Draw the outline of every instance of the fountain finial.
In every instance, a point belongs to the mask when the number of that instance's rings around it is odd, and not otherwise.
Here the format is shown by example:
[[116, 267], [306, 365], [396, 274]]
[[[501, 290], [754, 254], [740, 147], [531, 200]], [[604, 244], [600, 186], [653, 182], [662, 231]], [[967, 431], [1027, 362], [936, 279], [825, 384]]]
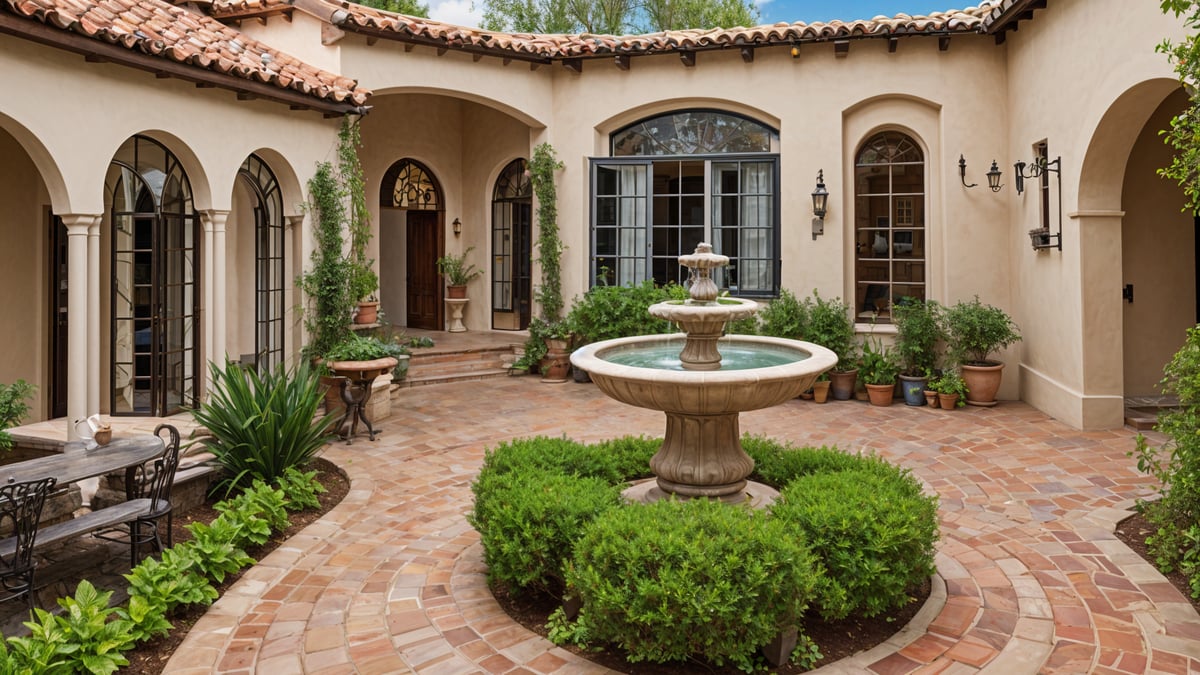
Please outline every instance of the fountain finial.
[[706, 304], [715, 301], [719, 293], [719, 289], [711, 277], [712, 269], [727, 266], [729, 262], [729, 257], [713, 253], [711, 244], [702, 241], [697, 246], [693, 254], [680, 255], [678, 259], [680, 264], [690, 270], [690, 297], [692, 302], [698, 304]]

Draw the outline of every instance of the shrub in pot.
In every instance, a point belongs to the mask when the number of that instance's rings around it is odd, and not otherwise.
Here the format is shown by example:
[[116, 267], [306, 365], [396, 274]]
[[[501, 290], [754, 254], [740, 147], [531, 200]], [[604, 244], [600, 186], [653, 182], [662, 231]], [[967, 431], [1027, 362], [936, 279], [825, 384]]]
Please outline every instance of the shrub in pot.
[[859, 362], [858, 374], [865, 384], [872, 405], [883, 406], [891, 405], [895, 387], [895, 383], [900, 367], [891, 351], [877, 342], [868, 340], [864, 345]]
[[815, 289], [813, 295], [805, 301], [808, 318], [808, 327], [804, 336], [806, 340], [825, 347], [833, 351], [838, 358], [838, 363], [830, 373], [831, 389], [835, 400], [847, 400], [852, 397], [856, 378], [857, 348], [853, 323], [850, 318], [850, 308], [838, 298], [828, 299], [822, 298]]
[[482, 274], [482, 270], [477, 269], [475, 265], [468, 263], [466, 259], [474, 247], [470, 247], [458, 255], [448, 254], [437, 259], [436, 264], [441, 274], [445, 277], [448, 289], [448, 298], [465, 298], [468, 283]]
[[937, 392], [939, 404], [941, 408], [949, 410], [965, 405], [968, 388], [964, 380], [957, 370], [948, 369], [939, 376], [931, 381], [929, 385], [932, 390]]
[[1009, 315], [1000, 308], [981, 303], [977, 295], [971, 302], [959, 302], [945, 310], [945, 321], [949, 351], [953, 360], [961, 367], [967, 390], [967, 403], [988, 406], [996, 404], [995, 397], [1001, 381], [1003, 364], [990, 358], [992, 354], [1013, 344], [1021, 339], [1018, 329]]
[[894, 350], [901, 363], [901, 384], [906, 404], [916, 406], [924, 405], [923, 392], [928, 381], [928, 374], [937, 368], [939, 359], [938, 344], [946, 337], [941, 318], [942, 308], [936, 301], [907, 296], [900, 299], [892, 306], [892, 318], [897, 330]]

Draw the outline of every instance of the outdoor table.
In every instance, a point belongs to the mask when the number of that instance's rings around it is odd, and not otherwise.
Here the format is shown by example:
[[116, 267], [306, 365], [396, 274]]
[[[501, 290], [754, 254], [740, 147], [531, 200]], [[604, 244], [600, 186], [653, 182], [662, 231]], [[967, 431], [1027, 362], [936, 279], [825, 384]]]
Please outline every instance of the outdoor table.
[[390, 371], [398, 364], [398, 360], [392, 356], [366, 361], [337, 361], [327, 364], [331, 371], [344, 379], [341, 384], [340, 395], [345, 406], [345, 413], [337, 425], [339, 436], [349, 444], [357, 432], [358, 422], [361, 420], [367, 428], [370, 440], [374, 441], [376, 432], [366, 413], [372, 390], [374, 379]]
[[162, 455], [164, 448], [163, 440], [155, 434], [136, 434], [115, 438], [107, 444], [89, 450], [83, 441], [66, 442], [62, 453], [0, 466], [0, 480], [20, 482], [54, 476], [59, 486], [122, 469], [126, 469], [126, 485], [127, 491], [136, 475], [136, 468], [148, 461]]

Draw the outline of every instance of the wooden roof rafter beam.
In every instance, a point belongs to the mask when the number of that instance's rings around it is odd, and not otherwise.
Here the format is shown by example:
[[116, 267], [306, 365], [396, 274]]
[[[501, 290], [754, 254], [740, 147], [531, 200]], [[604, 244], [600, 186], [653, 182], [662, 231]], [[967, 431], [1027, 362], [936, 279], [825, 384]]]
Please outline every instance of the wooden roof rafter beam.
[[682, 64], [686, 67], [694, 67], [696, 62], [696, 53], [691, 50], [681, 50], [679, 53], [679, 57]]
[[630, 70], [631, 64], [631, 57], [627, 54], [619, 54], [614, 57], [614, 63], [619, 70], [626, 71]]
[[899, 38], [893, 35], [893, 36], [888, 37], [888, 53], [895, 53], [897, 50], [899, 42]]
[[369, 37], [374, 36], [380, 39], [403, 43], [406, 52], [410, 52], [416, 46], [434, 47], [440, 55], [451, 50], [472, 54], [476, 54], [539, 64], [550, 64], [553, 60], [547, 57], [524, 53], [520, 51], [459, 44], [451, 46], [445, 41], [426, 37], [406, 32], [402, 33], [396, 31], [365, 27], [344, 22], [338, 26], [345, 31]]
[[944, 52], [948, 51], [949, 49], [951, 38], [947, 35], [943, 35], [938, 38], [938, 47], [939, 51]]
[[563, 67], [578, 74], [582, 72], [583, 66], [582, 59], [576, 58], [569, 58], [567, 59], [563, 59], [562, 63]]
[[842, 58], [847, 57], [850, 49], [850, 41], [847, 39], [834, 40], [834, 51], [835, 57]]
[[746, 46], [740, 47], [740, 51], [742, 59], [745, 63], [752, 63], [754, 60], [754, 47]]

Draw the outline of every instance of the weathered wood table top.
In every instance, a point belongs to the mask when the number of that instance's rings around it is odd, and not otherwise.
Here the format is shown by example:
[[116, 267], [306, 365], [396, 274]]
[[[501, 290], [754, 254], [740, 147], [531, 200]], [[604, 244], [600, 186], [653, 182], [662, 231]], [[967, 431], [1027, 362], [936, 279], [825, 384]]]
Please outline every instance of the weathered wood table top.
[[107, 444], [90, 450], [80, 441], [66, 443], [63, 453], [0, 466], [0, 482], [21, 482], [54, 476], [60, 486], [87, 478], [106, 474], [118, 470], [136, 466], [161, 455], [165, 448], [162, 438], [152, 434], [136, 434], [115, 438]]

